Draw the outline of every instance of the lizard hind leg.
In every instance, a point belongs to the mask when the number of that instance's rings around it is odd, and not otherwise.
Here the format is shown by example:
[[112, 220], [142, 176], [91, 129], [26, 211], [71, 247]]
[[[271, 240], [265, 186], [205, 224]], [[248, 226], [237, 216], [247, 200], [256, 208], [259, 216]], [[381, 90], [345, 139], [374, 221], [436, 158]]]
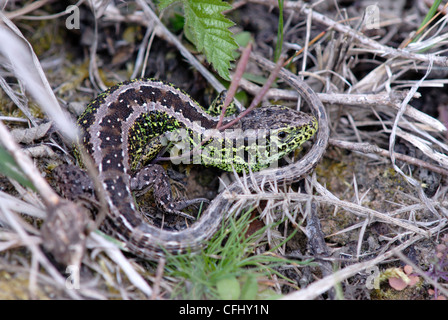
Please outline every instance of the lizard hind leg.
[[181, 216], [190, 220], [194, 220], [195, 218], [181, 211], [179, 211], [191, 205], [201, 202], [208, 202], [208, 199], [200, 198], [188, 200], [174, 200], [172, 194], [169, 178], [165, 170], [161, 165], [155, 164], [149, 164], [137, 173], [131, 180], [130, 186], [133, 191], [145, 191], [151, 189], [153, 190], [153, 194], [158, 207], [163, 211]]
[[74, 165], [66, 164], [61, 165], [53, 169], [53, 178], [57, 185], [59, 189], [61, 194], [66, 198], [72, 200], [77, 200], [82, 197], [93, 199], [95, 198], [94, 185], [91, 179], [85, 171], [78, 167]]

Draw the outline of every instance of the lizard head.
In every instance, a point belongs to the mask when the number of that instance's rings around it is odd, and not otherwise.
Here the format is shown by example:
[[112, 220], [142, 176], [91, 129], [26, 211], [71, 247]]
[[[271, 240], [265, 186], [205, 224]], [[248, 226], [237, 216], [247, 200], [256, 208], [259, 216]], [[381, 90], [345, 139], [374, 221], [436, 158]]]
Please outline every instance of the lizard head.
[[[249, 138], [254, 136], [258, 137], [256, 143], [249, 143], [245, 142], [247, 153], [252, 153], [252, 164], [248, 164], [254, 172], [269, 166], [297, 148], [306, 141], [312, 138], [317, 131], [318, 125], [316, 118], [314, 116], [283, 106], [269, 106], [255, 109], [241, 120], [241, 128], [244, 132], [251, 131], [254, 133], [248, 134], [244, 134]], [[248, 162], [249, 157], [245, 155], [245, 161]]]

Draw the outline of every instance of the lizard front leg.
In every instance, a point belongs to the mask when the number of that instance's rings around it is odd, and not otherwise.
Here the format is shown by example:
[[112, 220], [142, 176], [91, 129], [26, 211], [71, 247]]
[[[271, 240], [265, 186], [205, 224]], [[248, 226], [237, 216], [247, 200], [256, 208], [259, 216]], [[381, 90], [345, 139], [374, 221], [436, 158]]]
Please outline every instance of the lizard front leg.
[[200, 198], [188, 200], [179, 200], [175, 201], [172, 196], [171, 186], [169, 178], [165, 170], [161, 165], [155, 164], [149, 164], [141, 170], [137, 172], [135, 176], [131, 178], [130, 186], [132, 191], [145, 191], [143, 190], [153, 189], [153, 194], [157, 204], [162, 211], [179, 215], [188, 219], [194, 220], [195, 219], [191, 216], [179, 210], [181, 210], [193, 204], [200, 202], [208, 202], [208, 199]]

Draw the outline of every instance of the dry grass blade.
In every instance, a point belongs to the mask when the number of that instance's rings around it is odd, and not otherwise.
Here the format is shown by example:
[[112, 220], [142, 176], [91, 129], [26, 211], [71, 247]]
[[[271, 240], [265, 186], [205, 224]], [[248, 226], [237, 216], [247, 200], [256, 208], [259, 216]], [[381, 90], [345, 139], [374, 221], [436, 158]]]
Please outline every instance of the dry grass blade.
[[[71, 290], [67, 290], [65, 285], [66, 279], [60, 275], [58, 271], [53, 265], [46, 257], [39, 247], [40, 241], [34, 237], [30, 237], [22, 226], [27, 224], [23, 221], [8, 208], [4, 205], [0, 203], [0, 211], [6, 223], [15, 231], [26, 246], [32, 253], [34, 259], [42, 265], [52, 277], [54, 279], [55, 283], [60, 289], [65, 290], [68, 295], [76, 299], [80, 299], [78, 293]], [[31, 276], [34, 277], [36, 276], [32, 274], [38, 271], [34, 268], [31, 272]], [[29, 283], [33, 283], [32, 281]]]
[[69, 119], [66, 113], [62, 111], [49, 83], [48, 82], [38, 59], [34, 52], [32, 47], [19, 30], [1, 11], [0, 16], [3, 22], [0, 26], [0, 42], [9, 44], [6, 46], [1, 46], [0, 51], [7, 62], [11, 67], [15, 75], [40, 106], [56, 124], [63, 134], [70, 139], [74, 140], [77, 134], [77, 130], [75, 126]]
[[109, 241], [106, 240], [101, 236], [93, 232], [90, 236], [92, 240], [96, 241], [95, 247], [98, 247], [105, 251], [108, 255], [125, 273], [128, 277], [131, 282], [139, 289], [149, 297], [151, 297], [152, 293], [152, 289], [124, 256], [120, 249]]
[[[416, 233], [423, 236], [428, 237], [430, 236], [430, 232], [416, 226], [412, 223], [399, 219], [393, 217], [389, 214], [370, 209], [360, 205], [346, 201], [331, 198], [326, 195], [320, 196], [311, 196], [298, 193], [291, 193], [287, 195], [290, 200], [299, 201], [303, 202], [308, 201], [310, 197], [319, 203], [324, 203], [340, 207], [363, 217], [370, 216], [374, 217], [380, 220]], [[284, 195], [280, 193], [270, 193], [250, 194], [233, 195], [230, 199], [235, 199], [249, 201], [276, 200], [279, 201], [284, 200]]]
[[[336, 146], [340, 148], [351, 150], [364, 153], [377, 153], [385, 157], [389, 157], [389, 153], [387, 150], [379, 148], [378, 146], [367, 143], [355, 143], [333, 139], [330, 139], [330, 144]], [[424, 168], [428, 169], [432, 171], [443, 175], [448, 177], [448, 170], [442, 167], [436, 166], [428, 162], [399, 153], [395, 153], [396, 159]], [[434, 152], [431, 148], [426, 152], [430, 153]]]
[[32, 183], [36, 188], [42, 196], [44, 201], [48, 205], [56, 205], [59, 201], [59, 197], [42, 177], [38, 171], [35, 167], [31, 159], [23, 154], [19, 146], [15, 143], [13, 138], [4, 124], [0, 121], [0, 142], [5, 148], [14, 158], [14, 159], [26, 176]]
[[[333, 93], [329, 94], [325, 93], [319, 93], [317, 94], [320, 100], [325, 104], [329, 104], [347, 106], [353, 106], [365, 108], [369, 108], [376, 107], [380, 105], [391, 107], [398, 110], [400, 108], [401, 102], [407, 94], [407, 92], [394, 92], [392, 93], [362, 94], [350, 93]], [[447, 131], [447, 128], [437, 119], [407, 104], [404, 114], [424, 124], [426, 130], [433, 130], [441, 132]], [[296, 91], [272, 88], [267, 92], [265, 98], [275, 100], [296, 100], [299, 96]], [[254, 94], [259, 91], [259, 87], [245, 79], [241, 79], [241, 87], [251, 93]], [[417, 99], [422, 96], [418, 92], [414, 94], [413, 99]]]
[[13, 210], [17, 212], [24, 213], [31, 216], [36, 218], [43, 219], [46, 217], [46, 213], [43, 208], [39, 208], [39, 204], [31, 204], [6, 193], [0, 190], [0, 202], [6, 205]]
[[315, 299], [319, 296], [332, 288], [337, 284], [348, 278], [369, 268], [376, 266], [385, 260], [391, 257], [396, 253], [399, 252], [409, 246], [413, 243], [421, 239], [421, 236], [417, 236], [408, 240], [394, 249], [373, 259], [348, 266], [322, 279], [318, 280], [302, 290], [291, 293], [283, 298], [285, 300], [308, 300]]
[[[431, 59], [436, 64], [442, 66], [448, 66], [448, 58], [431, 54], [422, 54], [414, 53], [410, 51], [402, 49], [398, 49], [383, 45], [357, 32], [351, 28], [343, 24], [337, 22], [319, 13], [300, 3], [289, 2], [284, 6], [287, 8], [302, 11], [306, 14], [312, 14], [313, 20], [321, 23], [343, 34], [347, 34], [354, 38], [361, 44], [372, 49], [377, 53], [385, 57], [392, 58], [403, 58], [428, 63]], [[259, 0], [252, 1], [255, 2]]]

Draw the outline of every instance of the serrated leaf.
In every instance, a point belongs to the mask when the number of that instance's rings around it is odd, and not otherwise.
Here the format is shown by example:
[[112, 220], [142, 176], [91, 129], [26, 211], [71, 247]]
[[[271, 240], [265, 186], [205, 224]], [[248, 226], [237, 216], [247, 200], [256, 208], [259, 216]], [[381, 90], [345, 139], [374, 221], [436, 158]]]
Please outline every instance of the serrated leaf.
[[[187, 38], [196, 46], [198, 50], [204, 53], [207, 59], [217, 71], [222, 78], [230, 81], [229, 73], [230, 63], [234, 58], [234, 52], [238, 47], [229, 28], [235, 24], [225, 17], [221, 12], [232, 7], [221, 0], [180, 0], [183, 4], [185, 13], [185, 24], [184, 28]], [[162, 9], [176, 1], [172, 0], [161, 0], [159, 6]]]
[[231, 9], [231, 5], [220, 0], [184, 0], [190, 7], [192, 9], [196, 11], [198, 15], [207, 16], [213, 16], [211, 15], [221, 16], [222, 14], [221, 12], [227, 9]]

